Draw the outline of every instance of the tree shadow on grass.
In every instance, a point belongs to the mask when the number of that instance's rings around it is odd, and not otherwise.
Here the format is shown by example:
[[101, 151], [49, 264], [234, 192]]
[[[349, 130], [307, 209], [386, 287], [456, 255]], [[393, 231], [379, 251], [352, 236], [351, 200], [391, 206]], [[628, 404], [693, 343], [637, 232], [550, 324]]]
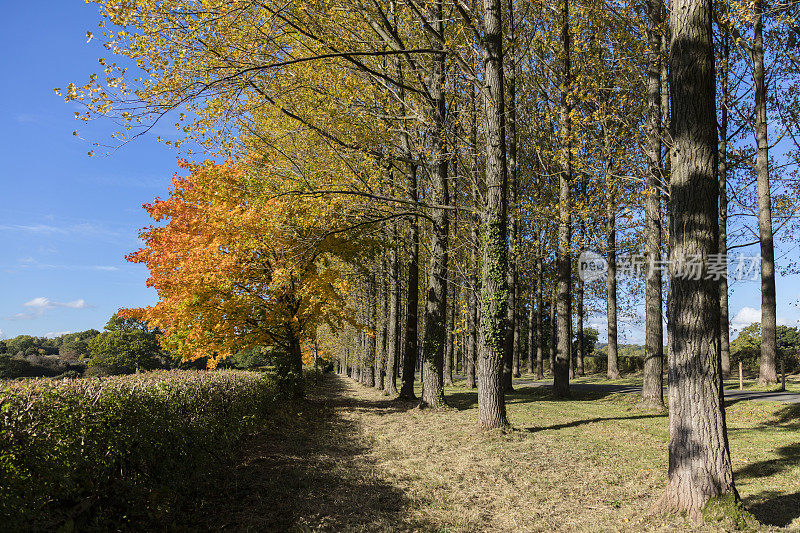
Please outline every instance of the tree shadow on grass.
[[448, 405], [458, 410], [467, 410], [477, 406], [477, 390], [471, 390], [471, 391], [448, 393], [445, 394], [445, 400]]
[[225, 476], [206, 487], [185, 514], [185, 518], [173, 517], [185, 530], [230, 531], [414, 531], [430, 529], [428, 525], [411, 521], [404, 512], [410, 503], [404, 492], [377, 476], [374, 461], [369, 458], [369, 448], [355, 423], [340, 416], [335, 408], [392, 409], [379, 402], [374, 406], [363, 400], [345, 397], [343, 379], [330, 375], [322, 385], [321, 391], [299, 405], [297, 411], [255, 437], [243, 447], [241, 456], [227, 471]]
[[405, 412], [417, 408], [420, 400], [405, 400], [395, 397], [386, 396], [385, 399], [373, 400], [353, 397], [347, 389], [346, 384], [349, 380], [355, 386], [371, 392], [381, 393], [376, 389], [366, 386], [342, 376], [331, 376], [325, 385], [325, 395], [322, 399], [329, 408], [342, 408], [354, 411], [383, 415]]
[[[552, 385], [543, 385], [529, 386], [523, 385], [518, 387], [513, 391], [505, 394], [506, 404], [523, 404], [542, 401], [583, 401], [598, 400], [620, 392], [615, 388], [572, 387], [571, 396], [568, 400], [556, 400], [553, 396]], [[467, 410], [477, 406], [477, 390], [466, 390], [462, 392], [449, 392], [446, 396], [446, 402], [451, 406], [459, 410]]]
[[766, 491], [753, 495], [744, 499], [744, 503], [747, 509], [763, 524], [781, 527], [785, 527], [792, 523], [792, 521], [800, 517], [800, 492], [789, 494], [773, 491]]
[[577, 420], [570, 422], [548, 426], [541, 426], [522, 428], [520, 430], [532, 433], [548, 430], [556, 430], [585, 425], [594, 423], [619, 420], [630, 420], [645, 419], [665, 417], [667, 415], [661, 414], [643, 414], [641, 415], [636, 415], [616, 417], [598, 417], [589, 419]]
[[779, 458], [751, 463], [735, 472], [735, 476], [740, 476], [750, 478], [755, 478], [768, 477], [779, 473], [800, 464], [800, 443], [796, 443], [780, 447], [776, 449], [776, 453], [780, 456]]
[[792, 429], [800, 429], [800, 404], [788, 404], [778, 411], [776, 423], [780, 424], [784, 427]]

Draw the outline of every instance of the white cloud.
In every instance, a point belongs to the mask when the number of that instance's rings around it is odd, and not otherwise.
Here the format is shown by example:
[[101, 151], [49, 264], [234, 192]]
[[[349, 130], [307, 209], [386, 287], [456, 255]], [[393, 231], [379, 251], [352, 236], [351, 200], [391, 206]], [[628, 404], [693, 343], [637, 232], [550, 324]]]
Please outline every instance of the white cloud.
[[44, 297], [38, 297], [23, 304], [23, 306], [41, 309], [46, 309], [58, 307], [76, 309], [82, 309], [90, 307], [83, 298], [68, 302], [56, 302]]
[[6, 320], [18, 321], [19, 320], [30, 320], [34, 319], [42, 314], [43, 312], [41, 309], [36, 312], [26, 313], [17, 313], [11, 316], [5, 317], [3, 318]]
[[[762, 310], [750, 307], [743, 307], [730, 321], [731, 330], [738, 331], [751, 324], [761, 322], [761, 311]], [[777, 325], [782, 325], [787, 326], [791, 324], [797, 324], [800, 320], [795, 320], [793, 321], [783, 316], [778, 315], [776, 318]]]
[[23, 306], [32, 309], [32, 311], [26, 312], [22, 312], [3, 318], [6, 320], [32, 320], [44, 314], [47, 310], [56, 308], [79, 309], [86, 309], [94, 307], [89, 304], [83, 299], [78, 299], [66, 302], [57, 302], [45, 297], [37, 297], [23, 304]]
[[80, 223], [61, 226], [46, 224], [0, 224], [0, 231], [23, 232], [41, 235], [52, 235], [75, 236], [83, 238], [95, 237], [110, 238], [120, 238], [126, 235], [108, 228], [105, 224], [95, 223], [83, 222]]
[[28, 232], [33, 233], [50, 235], [55, 234], [67, 234], [67, 230], [65, 228], [42, 224], [20, 225], [22, 224], [4, 224], [0, 226], [0, 231]]
[[37, 297], [32, 300], [27, 302], [22, 305], [28, 307], [41, 308], [46, 308], [51, 306], [51, 303], [49, 299], [44, 297]]
[[54, 302], [55, 307], [65, 307], [75, 309], [83, 309], [92, 307], [86, 303], [84, 299], [78, 299], [73, 301], [69, 302], [62, 303]]
[[63, 331], [61, 332], [48, 332], [44, 334], [45, 339], [46, 338], [53, 338], [72, 333], [71, 331]]
[[31, 257], [23, 257], [18, 260], [17, 268], [29, 269], [52, 270], [81, 271], [92, 271], [115, 272], [120, 270], [119, 267], [111, 265], [77, 265], [55, 264], [42, 263]]
[[761, 310], [750, 307], [743, 307], [730, 321], [730, 328], [737, 331], [753, 323], [761, 321]]

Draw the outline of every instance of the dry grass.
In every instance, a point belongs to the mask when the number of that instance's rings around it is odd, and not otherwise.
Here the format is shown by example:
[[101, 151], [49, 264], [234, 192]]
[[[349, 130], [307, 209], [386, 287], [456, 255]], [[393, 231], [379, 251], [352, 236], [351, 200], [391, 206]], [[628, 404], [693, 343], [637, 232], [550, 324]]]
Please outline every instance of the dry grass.
[[[566, 401], [552, 401], [546, 388], [523, 388], [508, 397], [508, 412], [514, 431], [476, 433], [476, 393], [456, 387], [447, 389], [447, 399], [452, 408], [438, 412], [422, 411], [338, 376], [329, 376], [318, 393], [300, 411], [255, 440], [235, 472], [199, 505], [199, 522], [192, 526], [218, 530], [289, 531], [709, 531], [711, 526], [699, 526], [679, 516], [659, 516], [650, 512], [666, 481], [666, 416], [636, 411], [633, 396], [594, 393]], [[728, 408], [731, 446], [740, 494], [761, 521], [795, 530], [800, 529], [800, 437], [797, 407], [757, 402], [737, 402]]]

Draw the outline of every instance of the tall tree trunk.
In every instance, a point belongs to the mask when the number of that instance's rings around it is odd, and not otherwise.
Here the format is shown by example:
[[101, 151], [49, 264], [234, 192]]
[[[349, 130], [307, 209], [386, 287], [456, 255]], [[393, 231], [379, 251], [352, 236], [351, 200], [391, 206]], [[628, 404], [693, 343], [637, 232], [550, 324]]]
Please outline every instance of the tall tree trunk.
[[[479, 316], [478, 307], [478, 257], [477, 242], [473, 243], [472, 260], [470, 271], [471, 278], [468, 288], [468, 304], [467, 323], [468, 330], [465, 365], [466, 387], [471, 389], [475, 388], [476, 384], [475, 366], [476, 362], [478, 337], [478, 320]], [[476, 228], [473, 232], [473, 238], [478, 240], [478, 233]]]
[[[446, 344], [444, 366], [444, 385], [449, 386], [453, 386], [453, 373], [456, 369], [457, 363], [457, 350], [456, 352], [457, 339], [455, 331], [455, 326], [458, 300], [460, 291], [455, 279], [455, 269], [451, 266], [448, 271], [447, 290], [447, 294], [448, 302], [447, 306], [446, 337]], [[458, 214], [455, 194], [450, 197], [451, 204], [455, 209], [453, 214], [451, 243], [455, 243], [458, 235]], [[457, 165], [457, 158], [454, 157], [451, 162], [453, 176], [458, 176]]]
[[292, 323], [287, 329], [288, 346], [290, 358], [289, 362], [291, 378], [291, 392], [294, 398], [303, 398], [305, 390], [303, 375], [303, 369], [301, 341], [300, 333]]
[[535, 300], [537, 287], [532, 287], [529, 296], [529, 305], [527, 321], [528, 322], [527, 341], [527, 371], [529, 374], [533, 374], [535, 369], [535, 346], [534, 342], [535, 334], [535, 321], [536, 313]]
[[719, 282], [714, 280], [679, 275], [681, 265], [691, 256], [702, 258], [704, 269], [708, 264], [708, 256], [718, 250], [718, 186], [715, 175], [715, 160], [717, 153], [717, 127], [715, 105], [715, 82], [712, 25], [712, 2], [708, 0], [674, 0], [670, 7], [670, 58], [673, 150], [672, 155], [670, 212], [670, 268], [673, 330], [671, 338], [672, 354], [669, 366], [669, 465], [667, 486], [659, 504], [667, 510], [684, 511], [699, 521], [703, 508], [710, 499], [729, 494], [737, 499], [727, 439], [719, 354]]
[[[722, 61], [720, 70], [721, 88], [721, 96], [720, 139], [718, 160], [719, 200], [719, 245], [718, 252], [722, 261], [727, 265], [727, 222], [728, 214], [727, 179], [727, 148], [728, 126], [729, 79], [729, 67], [728, 63], [730, 54], [729, 33], [723, 30], [722, 39]], [[730, 375], [730, 334], [728, 288], [727, 274], [720, 279], [720, 332], [721, 354], [721, 367], [723, 377]]]
[[517, 170], [516, 97], [516, 38], [514, 22], [514, 0], [508, 0], [508, 8], [510, 43], [509, 49], [505, 50], [504, 65], [507, 75], [505, 80], [508, 97], [505, 106], [507, 152], [508, 206], [508, 239], [509, 247], [506, 277], [508, 300], [506, 311], [506, 333], [504, 349], [503, 384], [505, 392], [513, 391], [512, 377], [518, 374], [518, 360], [515, 361], [514, 340], [518, 333], [518, 326], [516, 314], [517, 300], [517, 218], [518, 214], [517, 195]]
[[396, 337], [396, 347], [395, 374], [396, 378], [400, 377], [403, 355], [404, 339], [403, 335], [404, 327], [403, 317], [405, 316], [405, 311], [403, 307], [403, 300], [404, 294], [402, 288], [404, 278], [403, 273], [402, 263], [398, 257], [396, 257], [397, 270], [396, 303], [396, 310], [397, 320], [395, 325]]
[[[573, 295], [572, 287], [570, 287], [569, 294], [569, 312], [570, 312], [568, 324], [568, 337], [569, 341], [567, 346], [568, 348], [568, 359], [569, 363], [568, 372], [569, 381], [571, 381], [575, 378], [576, 356], [576, 351], [574, 347], [574, 329], [572, 312], [574, 308]], [[572, 279], [570, 279], [570, 283], [572, 283]]]
[[[661, 47], [664, 54], [661, 67], [661, 123], [662, 138], [666, 138], [670, 128], [671, 120], [669, 87], [670, 83], [668, 54], [669, 50], [669, 30], [667, 26], [661, 34]], [[670, 242], [669, 230], [671, 223], [669, 198], [671, 167], [671, 157], [669, 144], [665, 143], [663, 151], [662, 164], [662, 174], [666, 192], [667, 190], [666, 201], [667, 208], [664, 214], [664, 221], [662, 228], [665, 232], [666, 243]], [[667, 351], [666, 356], [667, 364], [671, 360], [672, 332], [671, 289], [668, 275], [667, 277], [666, 290], [666, 303], [665, 308], [667, 335]], [[667, 14], [666, 4], [662, 1], [662, 20], [666, 20]], [[669, 256], [669, 243], [667, 245], [667, 256]]]
[[363, 384], [372, 388], [375, 384], [375, 370], [377, 337], [376, 330], [377, 295], [375, 274], [371, 273], [368, 281], [367, 294], [367, 302], [366, 306], [367, 312], [367, 323], [373, 334], [365, 335], [365, 351], [363, 379]]
[[554, 376], [555, 368], [555, 360], [558, 343], [558, 337], [557, 320], [558, 316], [557, 291], [555, 287], [554, 287], [551, 294], [550, 303], [550, 326], [551, 330], [550, 335], [549, 357], [550, 363], [550, 374]]
[[[544, 344], [543, 315], [544, 311], [543, 304], [543, 258], [542, 247], [538, 237], [537, 243], [536, 270], [536, 366], [535, 371], [536, 379], [543, 379], [544, 375], [543, 368], [543, 354]], [[541, 231], [536, 234], [541, 237]]]
[[606, 174], [606, 245], [607, 275], [606, 279], [608, 338], [607, 363], [607, 378], [617, 380], [620, 376], [618, 368], [617, 302], [616, 257], [616, 196], [615, 187], [611, 180], [610, 172]]
[[569, 23], [570, 19], [569, 0], [562, 0], [561, 40], [562, 48], [562, 77], [560, 87], [560, 141], [562, 153], [562, 170], [559, 174], [558, 237], [557, 272], [558, 337], [555, 361], [553, 392], [556, 398], [569, 398], [571, 299], [570, 212], [570, 183], [572, 178], [571, 125], [569, 94], [571, 84], [570, 37]]
[[[443, 361], [445, 352], [447, 297], [449, 220], [448, 210], [442, 207], [434, 207], [430, 209], [432, 222], [430, 248], [430, 266], [426, 294], [422, 356], [423, 387], [421, 405], [433, 408], [438, 408], [444, 405], [443, 383]], [[434, 99], [431, 103], [432, 138], [431, 152], [433, 159], [433, 167], [430, 172], [433, 200], [439, 206], [449, 205], [448, 162], [445, 127], [445, 95], [444, 91], [445, 71], [445, 55], [443, 51], [433, 58], [430, 93]], [[430, 17], [432, 25], [440, 35], [444, 35], [443, 0], [437, 0], [431, 7]], [[435, 50], [442, 50], [442, 45], [437, 40], [431, 44]]]
[[[585, 316], [586, 312], [585, 307], [585, 284], [583, 278], [579, 275], [576, 280], [576, 301], [577, 305], [576, 320], [577, 332], [575, 341], [576, 353], [576, 376], [584, 376], [584, 360], [585, 356], [584, 329]], [[586, 234], [586, 223], [584, 215], [582, 213], [579, 223], [579, 227], [580, 249], [584, 249], [587, 243]], [[580, 201], [585, 204], [588, 204], [586, 175], [581, 172], [580, 187]]]
[[520, 349], [521, 329], [522, 319], [520, 318], [521, 312], [521, 304], [520, 285], [518, 277], [515, 274], [515, 287], [514, 291], [515, 299], [515, 322], [514, 333], [512, 343], [512, 377], [520, 377]]
[[661, 205], [660, 200], [661, 178], [661, 93], [660, 36], [659, 32], [661, 7], [657, 0], [647, 0], [647, 37], [649, 52], [648, 58], [646, 87], [647, 93], [646, 105], [647, 109], [647, 143], [646, 152], [648, 163], [646, 201], [645, 209], [646, 225], [645, 250], [647, 264], [645, 286], [645, 305], [646, 317], [645, 349], [641, 405], [648, 409], [659, 409], [663, 407], [663, 341], [661, 255]]
[[[365, 375], [364, 369], [366, 360], [366, 352], [367, 348], [366, 341], [366, 336], [362, 330], [359, 334], [359, 350], [357, 355], [358, 361], [356, 366], [357, 376], [357, 380], [362, 386], [365, 382], [364, 374]], [[365, 313], [361, 314], [365, 319], [366, 317]]]
[[392, 243], [389, 252], [389, 306], [386, 375], [384, 382], [384, 389], [389, 396], [398, 394], [396, 380], [399, 355], [399, 295], [399, 269], [396, 246], [397, 238], [397, 225], [395, 221], [391, 227]]
[[476, 362], [478, 354], [479, 326], [480, 315], [479, 310], [480, 289], [479, 285], [480, 236], [481, 216], [479, 210], [481, 203], [480, 177], [478, 157], [477, 132], [478, 126], [476, 88], [472, 84], [470, 91], [471, 114], [470, 121], [470, 144], [472, 152], [470, 172], [472, 180], [472, 191], [473, 212], [471, 219], [470, 248], [471, 252], [470, 281], [468, 285], [468, 337], [467, 356], [465, 372], [466, 376], [466, 386], [471, 389], [476, 388]]
[[377, 351], [374, 387], [379, 390], [384, 390], [384, 380], [386, 371], [387, 353], [388, 327], [388, 316], [389, 312], [388, 307], [389, 298], [388, 279], [388, 268], [386, 254], [384, 253], [381, 258], [379, 277], [376, 281], [378, 289], [376, 292], [378, 299], [376, 302], [379, 308], [376, 325], [378, 335], [377, 340]]
[[[576, 280], [577, 284], [577, 293], [576, 297], [577, 305], [577, 311], [576, 318], [577, 324], [576, 347], [576, 375], [581, 376], [585, 375], [584, 368], [585, 347], [584, 344], [584, 329], [585, 307], [584, 296], [585, 292], [584, 287], [584, 281], [579, 275]], [[585, 222], [581, 220], [580, 225], [581, 243], [585, 246]]]
[[[409, 254], [407, 272], [406, 312], [404, 324], [405, 328], [402, 340], [403, 344], [402, 379], [399, 398], [409, 400], [415, 400], [414, 383], [418, 357], [419, 295], [419, 220], [416, 215], [409, 218]], [[418, 169], [416, 165], [410, 162], [406, 164], [406, 184], [408, 198], [418, 210], [419, 191], [418, 184]], [[403, 82], [404, 81], [403, 62], [401, 58], [397, 57], [396, 62], [397, 79], [401, 82], [398, 89], [401, 102], [407, 101]], [[404, 128], [400, 135], [402, 150], [409, 161], [414, 159], [408, 133]]]
[[777, 383], [776, 360], [777, 345], [776, 340], [776, 298], [773, 237], [769, 172], [767, 123], [766, 92], [763, 35], [763, 17], [764, 5], [763, 0], [755, 0], [755, 10], [753, 59], [754, 67], [756, 136], [757, 148], [756, 168], [758, 187], [758, 219], [761, 254], [761, 294], [762, 298], [761, 309], [761, 354], [758, 383], [763, 384]]
[[506, 198], [507, 188], [504, 113], [502, 22], [502, 8], [500, 0], [483, 0], [484, 44], [484, 79], [483, 96], [486, 140], [485, 169], [486, 194], [483, 218], [483, 250], [481, 280], [480, 335], [478, 362], [478, 416], [480, 429], [500, 428], [507, 425], [502, 376], [505, 331], [504, 322], [508, 297], [506, 281], [508, 247], [506, 237]]
[[[417, 217], [412, 217], [410, 223], [408, 272], [406, 302], [406, 313], [404, 343], [403, 371], [400, 397], [409, 400], [416, 399], [414, 388], [415, 371], [417, 365], [418, 343], [418, 317], [419, 295], [419, 229]], [[409, 164], [407, 168], [408, 191], [410, 199], [414, 202], [418, 202], [417, 166]]]
[[[417, 357], [417, 360], [416, 371], [420, 384], [424, 384], [424, 381], [422, 373], [422, 357]], [[423, 325], [423, 330], [422, 337], [424, 337], [424, 322]], [[418, 314], [419, 316], [419, 312], [418, 310]]]
[[453, 386], [453, 373], [456, 362], [455, 358], [456, 354], [455, 347], [456, 343], [455, 326], [455, 317], [457, 310], [458, 288], [451, 278], [448, 282], [448, 309], [447, 332], [446, 354], [444, 364], [444, 384], [447, 386]]

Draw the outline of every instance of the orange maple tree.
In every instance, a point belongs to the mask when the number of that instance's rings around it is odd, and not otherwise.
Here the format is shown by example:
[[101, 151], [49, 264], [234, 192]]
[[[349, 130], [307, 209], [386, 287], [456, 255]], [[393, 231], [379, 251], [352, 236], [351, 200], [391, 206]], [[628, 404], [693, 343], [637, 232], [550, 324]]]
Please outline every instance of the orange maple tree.
[[283, 376], [299, 380], [302, 374], [302, 344], [322, 323], [334, 329], [353, 319], [345, 303], [349, 285], [342, 275], [342, 266], [357, 256], [360, 243], [352, 231], [334, 229], [348, 226], [348, 210], [340, 200], [284, 193], [281, 177], [271, 174], [263, 160], [251, 159], [241, 164], [227, 163], [181, 164], [189, 172], [186, 177], [175, 176], [169, 198], [143, 206], [156, 222], [169, 221], [164, 225], [150, 225], [139, 233], [146, 246], [126, 257], [131, 262], [145, 264], [151, 272], [147, 284], [157, 290], [159, 301], [152, 307], [122, 311], [125, 315], [137, 317], [162, 330], [164, 347], [188, 361], [207, 356], [210, 366], [240, 350], [256, 346], [270, 346], [284, 354]]

